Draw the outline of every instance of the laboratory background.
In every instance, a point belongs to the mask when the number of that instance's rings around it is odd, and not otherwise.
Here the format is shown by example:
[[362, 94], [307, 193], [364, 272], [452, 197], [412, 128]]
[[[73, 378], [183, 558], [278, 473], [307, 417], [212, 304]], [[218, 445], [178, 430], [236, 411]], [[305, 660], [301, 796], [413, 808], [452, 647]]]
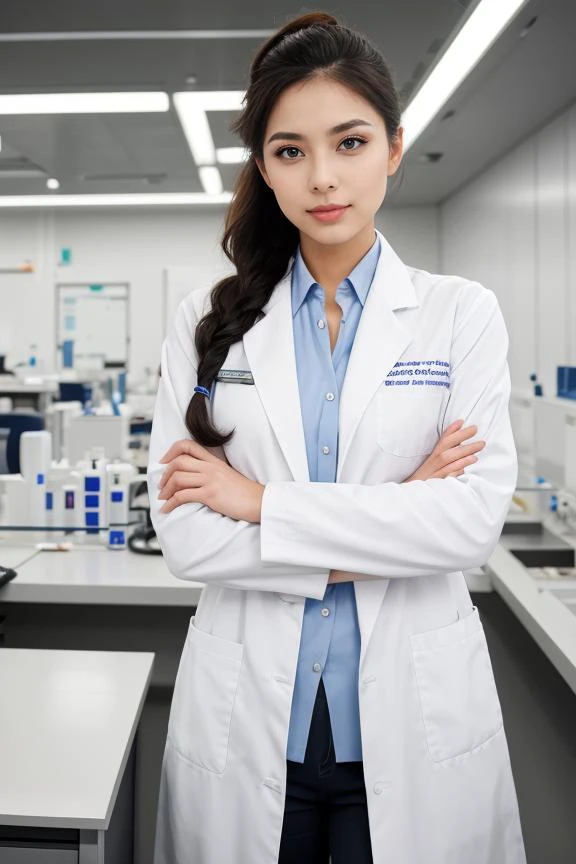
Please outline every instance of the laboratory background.
[[3, 0], [0, 6], [0, 863], [151, 864], [161, 763], [174, 682], [184, 640], [203, 585], [176, 579], [168, 572], [150, 521], [146, 468], [162, 341], [180, 300], [195, 287], [214, 283], [231, 269], [220, 247], [225, 212], [245, 153], [229, 128], [240, 109], [250, 62], [262, 42], [289, 18], [318, 8], [370, 37], [390, 64], [402, 102], [405, 149], [401, 169], [391, 181], [375, 224], [407, 265], [479, 281], [497, 295], [509, 332], [510, 411], [519, 461], [518, 483], [498, 545], [486, 565], [464, 574], [485, 629], [503, 713], [529, 864], [573, 864], [576, 860], [576, 112], [576, 4], [571, 0], [345, 0], [304, 7], [294, 2], [107, 0], [91, 4], [60, 0]]

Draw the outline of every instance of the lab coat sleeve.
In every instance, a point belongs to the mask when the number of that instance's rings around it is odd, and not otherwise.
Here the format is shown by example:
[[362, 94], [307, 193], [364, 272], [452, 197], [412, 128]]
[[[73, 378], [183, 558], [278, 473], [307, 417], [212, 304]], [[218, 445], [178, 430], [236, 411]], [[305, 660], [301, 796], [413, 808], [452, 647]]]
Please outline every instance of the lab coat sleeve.
[[371, 485], [339, 483], [271, 482], [266, 485], [262, 503], [261, 528], [262, 561], [301, 564], [387, 578], [431, 575], [483, 566], [498, 542], [517, 480], [517, 458], [509, 416], [510, 376], [507, 362], [508, 334], [495, 293], [478, 283], [466, 281], [459, 293], [455, 308], [451, 355], [451, 381], [440, 431], [460, 417], [466, 426], [474, 424], [479, 428], [473, 439], [487, 442], [477, 461], [466, 468], [462, 476], [399, 483], [387, 482]]
[[178, 506], [169, 513], [159, 513], [164, 501], [158, 499], [159, 481], [167, 466], [159, 461], [174, 442], [191, 436], [185, 424], [186, 411], [196, 383], [197, 356], [194, 345], [195, 326], [199, 317], [194, 309], [193, 295], [189, 295], [179, 306], [169, 333], [162, 346], [160, 380], [155, 405], [150, 444], [148, 483], [151, 519], [168, 568], [175, 577], [202, 583], [214, 583], [227, 588], [268, 591], [322, 599], [328, 580], [329, 572], [327, 568], [280, 563], [262, 562], [260, 552], [260, 525], [222, 515], [199, 503], [189, 503]]

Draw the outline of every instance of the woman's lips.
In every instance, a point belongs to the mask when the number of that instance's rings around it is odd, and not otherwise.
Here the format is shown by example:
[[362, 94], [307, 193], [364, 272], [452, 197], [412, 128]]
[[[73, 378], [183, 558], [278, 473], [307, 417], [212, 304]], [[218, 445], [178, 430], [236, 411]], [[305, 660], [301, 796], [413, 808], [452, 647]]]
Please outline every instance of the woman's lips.
[[311, 215], [320, 221], [325, 222], [332, 222], [336, 221], [349, 209], [350, 205], [336, 209], [320, 211], [309, 211]]

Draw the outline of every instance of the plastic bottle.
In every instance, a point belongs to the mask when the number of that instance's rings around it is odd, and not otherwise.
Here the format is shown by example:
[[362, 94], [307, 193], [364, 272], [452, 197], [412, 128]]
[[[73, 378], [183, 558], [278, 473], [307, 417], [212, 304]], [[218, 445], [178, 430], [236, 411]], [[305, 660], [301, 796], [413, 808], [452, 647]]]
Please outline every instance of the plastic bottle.
[[113, 549], [127, 549], [126, 534], [129, 518], [129, 514], [128, 509], [129, 505], [127, 485], [121, 481], [121, 475], [113, 471], [108, 501], [109, 528], [108, 533], [108, 548]]
[[90, 467], [83, 471], [84, 521], [87, 534], [99, 535], [101, 529], [106, 527], [106, 465], [103, 455], [103, 448], [93, 448], [89, 453]]
[[542, 490], [536, 493], [537, 499], [538, 513], [541, 518], [546, 518], [549, 514], [551, 493], [547, 489], [549, 486], [544, 476], [539, 476], [535, 478], [536, 485], [543, 487]]

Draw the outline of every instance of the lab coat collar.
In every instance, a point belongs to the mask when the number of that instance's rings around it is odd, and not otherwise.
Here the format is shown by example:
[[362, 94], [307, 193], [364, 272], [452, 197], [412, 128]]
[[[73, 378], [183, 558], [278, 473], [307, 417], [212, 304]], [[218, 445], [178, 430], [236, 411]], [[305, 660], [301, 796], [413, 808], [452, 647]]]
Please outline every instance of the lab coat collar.
[[[380, 254], [371, 287], [360, 319], [348, 365], [340, 399], [339, 436], [337, 482], [341, 481], [346, 458], [362, 414], [383, 380], [412, 340], [412, 335], [396, 312], [402, 309], [417, 307], [419, 303], [414, 286], [405, 266], [381, 233], [377, 231], [381, 244]], [[291, 301], [291, 260], [285, 275], [276, 286], [268, 302], [263, 308], [265, 315], [243, 335], [243, 345], [258, 393], [295, 481], [310, 481], [299, 393], [293, 333]]]
[[[341, 284], [348, 283], [358, 298], [360, 302], [364, 307], [380, 254], [380, 242], [378, 236], [375, 232], [373, 244], [344, 280]], [[305, 301], [310, 291], [318, 284], [310, 272], [303, 258], [301, 248], [299, 244], [294, 257], [294, 264], [292, 270], [292, 312], [294, 318], [300, 307]]]

